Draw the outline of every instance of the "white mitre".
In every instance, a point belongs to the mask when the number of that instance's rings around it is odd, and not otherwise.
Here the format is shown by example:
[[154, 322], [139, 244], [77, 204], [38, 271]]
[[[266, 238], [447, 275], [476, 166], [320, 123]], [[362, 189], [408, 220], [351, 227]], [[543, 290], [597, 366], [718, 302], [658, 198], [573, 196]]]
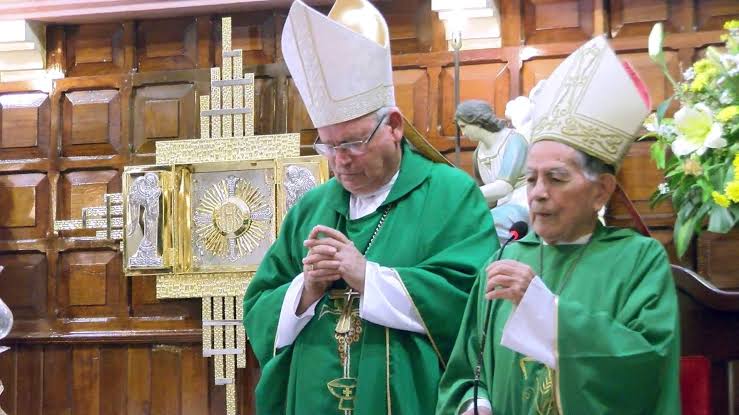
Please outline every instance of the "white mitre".
[[547, 140], [557, 141], [578, 149], [611, 165], [618, 169], [629, 148], [651, 108], [645, 86], [631, 67], [622, 63], [603, 37], [599, 35], [579, 48], [557, 67], [538, 94], [534, 108], [532, 142]]
[[[366, 0], [338, 0], [327, 16], [311, 8], [300, 0], [295, 0], [290, 9], [282, 34], [282, 51], [287, 66], [315, 127], [319, 128], [355, 119], [387, 106], [396, 106], [395, 101], [389, 32], [386, 22], [378, 10]], [[435, 162], [449, 162], [431, 146], [409, 122], [405, 120], [404, 135], [418, 151]]]

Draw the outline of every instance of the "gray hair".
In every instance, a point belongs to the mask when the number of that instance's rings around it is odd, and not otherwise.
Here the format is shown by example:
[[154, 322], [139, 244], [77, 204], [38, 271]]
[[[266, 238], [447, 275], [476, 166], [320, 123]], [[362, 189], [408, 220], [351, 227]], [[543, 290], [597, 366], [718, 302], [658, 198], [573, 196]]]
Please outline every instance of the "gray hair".
[[505, 127], [505, 121], [497, 118], [493, 112], [492, 108], [486, 101], [478, 100], [467, 100], [460, 103], [455, 112], [455, 122], [461, 121], [467, 124], [476, 125], [486, 130], [494, 133], [499, 131]]
[[578, 163], [585, 177], [591, 182], [595, 182], [601, 174], [608, 174], [615, 175], [615, 167], [578, 149], [575, 149]]

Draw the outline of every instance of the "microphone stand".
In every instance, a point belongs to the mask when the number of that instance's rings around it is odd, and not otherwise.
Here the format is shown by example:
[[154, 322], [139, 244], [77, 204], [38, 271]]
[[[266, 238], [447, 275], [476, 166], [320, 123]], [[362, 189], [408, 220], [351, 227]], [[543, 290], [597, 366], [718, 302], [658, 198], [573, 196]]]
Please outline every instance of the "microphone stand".
[[[481, 375], [481, 365], [482, 367], [484, 349], [492, 308], [492, 300], [486, 305], [485, 319], [483, 327], [483, 331], [481, 337], [479, 350], [478, 361], [477, 365], [475, 369], [473, 387], [473, 401], [474, 415], [479, 415], [478, 406], [477, 402]], [[500, 250], [496, 261], [499, 261], [506, 246], [514, 240], [518, 239], [519, 233], [514, 231], [508, 240], [503, 245]]]

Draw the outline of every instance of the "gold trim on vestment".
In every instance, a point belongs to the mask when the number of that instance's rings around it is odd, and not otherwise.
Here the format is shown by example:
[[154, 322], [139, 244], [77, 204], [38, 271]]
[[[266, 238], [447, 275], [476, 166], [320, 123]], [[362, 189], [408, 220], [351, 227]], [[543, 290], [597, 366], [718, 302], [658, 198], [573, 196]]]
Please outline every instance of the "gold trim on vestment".
[[443, 358], [422, 316], [415, 304], [413, 299], [401, 278], [396, 270], [394, 275], [396, 275], [406, 295], [411, 302], [415, 311], [421, 322], [431, 343], [432, 347], [436, 353], [441, 363], [443, 370], [446, 370], [446, 362]]

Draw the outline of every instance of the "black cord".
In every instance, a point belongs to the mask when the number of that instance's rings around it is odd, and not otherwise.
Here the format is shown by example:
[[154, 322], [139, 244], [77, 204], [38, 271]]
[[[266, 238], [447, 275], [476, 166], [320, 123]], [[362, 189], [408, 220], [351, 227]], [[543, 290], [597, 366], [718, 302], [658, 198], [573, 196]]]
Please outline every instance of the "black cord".
[[[481, 376], [481, 369], [486, 338], [491, 315], [493, 301], [491, 299], [486, 306], [485, 320], [481, 337], [479, 350], [478, 361], [475, 371], [475, 375], [473, 385], [473, 401], [474, 415], [479, 415], [477, 400], [478, 400], [479, 385]], [[496, 261], [499, 261], [506, 246], [515, 239], [517, 235], [512, 235], [503, 245], [500, 250]]]

